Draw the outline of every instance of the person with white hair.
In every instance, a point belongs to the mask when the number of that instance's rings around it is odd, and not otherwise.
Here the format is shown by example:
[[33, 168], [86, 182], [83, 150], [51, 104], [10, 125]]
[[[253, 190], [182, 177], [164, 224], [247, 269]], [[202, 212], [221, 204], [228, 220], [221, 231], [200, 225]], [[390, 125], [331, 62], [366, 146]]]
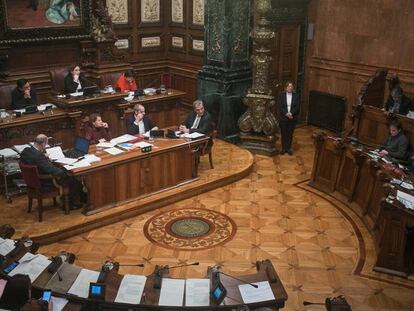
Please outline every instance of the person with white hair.
[[194, 110], [189, 113], [186, 119], [179, 127], [179, 131], [186, 133], [191, 133], [196, 132], [208, 135], [211, 133], [211, 126], [212, 118], [209, 112], [206, 111], [203, 103], [200, 99], [193, 102], [193, 106]]

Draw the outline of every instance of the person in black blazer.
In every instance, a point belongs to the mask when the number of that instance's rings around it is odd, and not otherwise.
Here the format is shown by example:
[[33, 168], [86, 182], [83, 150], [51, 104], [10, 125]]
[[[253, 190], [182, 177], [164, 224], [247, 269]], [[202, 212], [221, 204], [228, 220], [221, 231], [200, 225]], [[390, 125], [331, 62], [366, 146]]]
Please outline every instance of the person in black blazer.
[[67, 94], [78, 92], [82, 91], [84, 87], [94, 85], [90, 81], [85, 78], [81, 73], [80, 66], [76, 65], [74, 65], [69, 68], [68, 73], [65, 77], [64, 80], [64, 93]]
[[211, 133], [211, 125], [212, 119], [210, 114], [205, 110], [203, 102], [201, 100], [197, 100], [193, 102], [194, 111], [190, 112], [183, 124], [179, 125], [179, 130], [185, 133], [191, 133], [196, 132], [208, 135]]
[[[78, 180], [71, 176], [67, 176], [67, 171], [52, 164], [49, 160], [45, 153], [46, 147], [48, 143], [48, 137], [43, 134], [39, 134], [35, 139], [33, 145], [24, 149], [20, 155], [22, 161], [27, 164], [37, 166], [39, 174], [45, 174], [54, 176], [59, 184], [69, 187], [69, 203], [71, 208], [74, 209], [81, 207], [82, 203], [86, 203], [86, 194], [82, 190], [82, 185]], [[50, 180], [42, 180], [43, 186], [51, 186]]]
[[403, 93], [402, 89], [398, 86], [396, 87], [390, 91], [390, 95], [387, 100], [385, 104], [385, 110], [386, 114], [391, 113], [406, 115], [408, 114], [410, 110], [413, 110], [413, 108], [411, 100]]
[[281, 141], [282, 147], [281, 154], [287, 153], [292, 156], [292, 150], [291, 148], [294, 130], [299, 118], [300, 108], [300, 100], [299, 95], [294, 92], [294, 86], [292, 82], [288, 81], [285, 86], [286, 86], [285, 91], [280, 94], [279, 99], [279, 123], [281, 134]]
[[125, 122], [126, 122], [127, 133], [131, 135], [141, 134], [141, 135], [151, 130], [157, 130], [158, 128], [145, 113], [145, 108], [144, 106], [140, 104], [136, 104], [133, 109], [134, 109], [134, 114], [127, 117]]
[[12, 109], [22, 109], [32, 105], [37, 105], [37, 96], [36, 91], [32, 88], [31, 88], [30, 84], [27, 79], [19, 79], [16, 84], [17, 84], [16, 88], [11, 92], [12, 101], [11, 105]]

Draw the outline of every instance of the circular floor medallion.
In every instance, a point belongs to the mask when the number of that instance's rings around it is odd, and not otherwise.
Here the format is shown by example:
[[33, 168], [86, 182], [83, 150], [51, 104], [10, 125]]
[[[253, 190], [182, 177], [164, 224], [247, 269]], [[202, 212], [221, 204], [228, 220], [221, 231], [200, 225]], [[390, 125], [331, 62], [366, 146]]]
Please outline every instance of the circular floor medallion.
[[229, 241], [234, 235], [236, 231], [236, 226], [233, 220], [224, 214], [212, 210], [189, 208], [176, 210], [164, 212], [154, 216], [145, 223], [144, 230], [145, 236], [152, 242], [164, 247], [183, 250], [194, 250], [205, 249], [213, 247]]

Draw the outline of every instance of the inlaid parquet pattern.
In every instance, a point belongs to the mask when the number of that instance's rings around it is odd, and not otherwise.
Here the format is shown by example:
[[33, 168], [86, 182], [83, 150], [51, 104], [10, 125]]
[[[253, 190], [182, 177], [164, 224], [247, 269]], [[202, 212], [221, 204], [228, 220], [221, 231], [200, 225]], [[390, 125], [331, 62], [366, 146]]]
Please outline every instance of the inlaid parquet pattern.
[[[346, 218], [337, 205], [326, 196], [310, 191], [303, 184], [310, 176], [313, 158], [312, 128], [302, 127], [295, 132], [294, 147], [294, 156], [254, 156], [254, 170], [248, 177], [229, 185], [164, 207], [162, 211], [192, 208], [215, 210], [232, 218], [237, 226], [237, 232], [231, 241], [208, 250], [187, 251], [164, 248], [147, 240], [143, 233], [144, 223], [161, 211], [153, 211], [53, 244], [41, 247], [40, 252], [52, 255], [63, 249], [77, 254], [77, 264], [90, 269], [99, 269], [107, 257], [125, 264], [144, 262], [145, 268], [121, 267], [120, 273], [150, 274], [156, 265], [171, 265], [199, 261], [201, 265], [172, 270], [172, 277], [201, 277], [205, 275], [207, 267], [216, 264], [223, 266], [223, 271], [234, 275], [253, 273], [255, 260], [270, 259], [278, 272], [289, 296], [286, 306], [283, 310], [325, 310], [319, 306], [303, 306], [303, 300], [323, 302], [326, 297], [345, 295], [354, 311], [401, 310], [414, 310], [414, 290], [406, 287], [413, 283], [405, 280], [405, 286], [400, 286], [401, 279], [380, 275], [375, 276], [387, 282], [372, 278], [368, 269], [376, 254], [371, 239], [359, 220], [351, 215]], [[359, 276], [353, 273], [363, 256], [365, 264]], [[363, 239], [364, 250], [360, 248], [359, 238]], [[239, 159], [231, 157], [235, 162]]]

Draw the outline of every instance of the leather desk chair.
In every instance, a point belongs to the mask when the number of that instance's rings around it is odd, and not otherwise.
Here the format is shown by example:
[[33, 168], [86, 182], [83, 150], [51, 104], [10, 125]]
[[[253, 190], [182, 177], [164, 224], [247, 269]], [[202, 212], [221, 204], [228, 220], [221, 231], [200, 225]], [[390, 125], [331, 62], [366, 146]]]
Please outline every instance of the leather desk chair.
[[105, 87], [110, 85], [114, 87], [119, 77], [121, 76], [122, 72], [109, 72], [101, 75], [100, 80], [100, 88], [105, 88]]
[[56, 68], [49, 71], [49, 73], [52, 85], [52, 91], [57, 94], [63, 94], [64, 92], [64, 79], [65, 77], [68, 73], [68, 68], [64, 67], [66, 68]]
[[0, 86], [0, 109], [4, 109], [9, 110], [11, 109], [11, 102], [12, 96], [11, 98], [11, 93], [16, 86], [15, 84], [7, 84], [9, 85], [4, 85]]

